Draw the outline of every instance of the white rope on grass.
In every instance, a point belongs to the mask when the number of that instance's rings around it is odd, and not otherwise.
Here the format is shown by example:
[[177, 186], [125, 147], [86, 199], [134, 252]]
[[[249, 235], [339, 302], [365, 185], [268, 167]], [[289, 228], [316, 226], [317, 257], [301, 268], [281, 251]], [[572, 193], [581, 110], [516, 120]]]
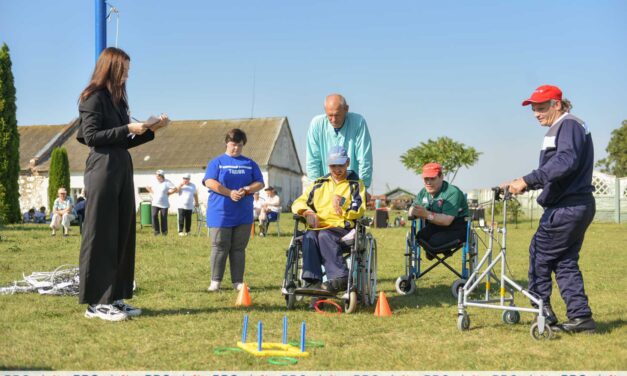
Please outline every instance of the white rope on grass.
[[23, 280], [15, 281], [10, 285], [4, 287], [0, 287], [0, 294], [5, 295], [11, 295], [16, 293], [37, 292], [43, 295], [78, 295], [79, 285], [79, 268], [71, 265], [61, 265], [51, 272], [34, 272], [27, 276], [23, 275]]

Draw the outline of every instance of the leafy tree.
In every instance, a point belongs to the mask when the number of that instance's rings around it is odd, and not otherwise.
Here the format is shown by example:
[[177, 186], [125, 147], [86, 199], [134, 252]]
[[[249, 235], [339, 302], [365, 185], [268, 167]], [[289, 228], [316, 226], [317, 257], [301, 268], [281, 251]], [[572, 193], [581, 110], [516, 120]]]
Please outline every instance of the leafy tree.
[[400, 158], [405, 167], [412, 170], [417, 174], [421, 174], [423, 165], [432, 162], [437, 162], [442, 165], [447, 181], [452, 182], [456, 176], [461, 167], [469, 167], [475, 164], [478, 160], [481, 153], [476, 151], [474, 147], [468, 147], [462, 143], [457, 142], [447, 137], [440, 137], [434, 141], [430, 139], [426, 142], [421, 142], [419, 146], [411, 148], [404, 154]]
[[62, 147], [58, 147], [53, 149], [50, 166], [48, 191], [49, 205], [51, 211], [55, 199], [57, 198], [57, 193], [59, 188], [62, 187], [67, 188], [69, 196], [70, 182], [69, 160], [66, 149]]
[[21, 220], [21, 216], [19, 202], [19, 188], [18, 184], [19, 172], [19, 134], [17, 129], [16, 110], [16, 93], [12, 71], [12, 65], [8, 46], [4, 43], [0, 51], [0, 185], [4, 194], [3, 201], [0, 210], [0, 215], [3, 223], [17, 223]]
[[624, 120], [621, 127], [612, 131], [612, 136], [606, 149], [608, 156], [605, 158], [598, 161], [596, 165], [597, 167], [601, 167], [601, 171], [619, 177], [623, 177], [627, 176], [627, 120]]

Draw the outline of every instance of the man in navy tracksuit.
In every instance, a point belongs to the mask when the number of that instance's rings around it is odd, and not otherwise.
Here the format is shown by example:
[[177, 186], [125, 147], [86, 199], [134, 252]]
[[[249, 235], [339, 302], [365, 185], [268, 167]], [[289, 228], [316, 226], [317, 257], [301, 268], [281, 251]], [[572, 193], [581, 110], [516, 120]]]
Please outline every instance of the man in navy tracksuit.
[[[537, 230], [530, 244], [529, 290], [541, 298], [546, 304], [544, 314], [547, 318], [547, 323], [556, 329], [571, 333], [580, 332], [594, 332], [596, 327], [584, 288], [583, 278], [578, 263], [584, 235], [595, 214], [595, 201], [592, 193], [593, 145], [590, 133], [585, 123], [569, 113], [571, 106], [570, 102], [562, 97], [562, 91], [554, 86], [544, 85], [537, 88], [530, 98], [522, 102], [523, 107], [532, 104], [532, 111], [542, 126], [549, 127], [542, 146], [539, 167], [528, 174], [509, 183], [509, 191], [514, 194], [519, 194], [528, 189], [543, 189], [537, 200], [545, 210]], [[566, 303], [568, 321], [558, 326], [556, 317], [551, 308], [550, 301], [552, 284], [551, 277], [553, 271], [562, 297]]]

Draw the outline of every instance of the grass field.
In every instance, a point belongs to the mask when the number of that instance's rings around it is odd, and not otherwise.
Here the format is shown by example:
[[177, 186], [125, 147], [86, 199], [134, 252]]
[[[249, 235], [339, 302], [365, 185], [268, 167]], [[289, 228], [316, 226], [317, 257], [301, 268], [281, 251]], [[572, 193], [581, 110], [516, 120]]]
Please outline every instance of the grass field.
[[[34, 294], [0, 295], [0, 369], [47, 370], [476, 370], [627, 370], [627, 305], [621, 296], [627, 291], [626, 265], [627, 225], [593, 224], [588, 231], [581, 258], [586, 287], [598, 326], [598, 335], [562, 335], [551, 341], [533, 341], [528, 332], [533, 315], [524, 313], [518, 325], [507, 325], [501, 322], [501, 311], [470, 309], [471, 329], [462, 333], [456, 328], [457, 306], [450, 293], [450, 284], [456, 278], [441, 266], [419, 281], [417, 295], [399, 297], [394, 288], [395, 279], [403, 273], [403, 253], [406, 228], [373, 229], [379, 252], [379, 289], [385, 292], [394, 314], [388, 318], [374, 317], [372, 309], [330, 317], [310, 312], [302, 302], [294, 311], [286, 311], [280, 287], [289, 235], [252, 238], [247, 251], [246, 280], [251, 287], [253, 306], [247, 310], [233, 307], [237, 294], [231, 288], [212, 294], [205, 292], [209, 282], [209, 240], [205, 235], [180, 238], [173, 227], [168, 237], [154, 237], [148, 227], [138, 231], [136, 278], [138, 287], [132, 303], [144, 309], [142, 317], [119, 323], [83, 318], [85, 306], [77, 305], [77, 297], [57, 297]], [[76, 227], [69, 238], [51, 237], [46, 226], [39, 225], [16, 225], [2, 229], [0, 245], [0, 286], [36, 271], [50, 271], [63, 264], [77, 265], [80, 239]], [[217, 347], [234, 346], [241, 336], [243, 314], [249, 314], [251, 322], [249, 336], [255, 338], [257, 320], [263, 320], [266, 341], [280, 342], [282, 316], [287, 315], [291, 323], [289, 339], [297, 340], [299, 322], [307, 321], [309, 339], [323, 341], [324, 348], [311, 349], [313, 355], [290, 366], [269, 365], [266, 360], [241, 353], [213, 354]], [[515, 279], [526, 285], [528, 243], [534, 231], [528, 222], [508, 229], [509, 265]], [[553, 306], [559, 318], [564, 319], [565, 308], [555, 288]], [[290, 231], [292, 224], [286, 214], [281, 229]], [[528, 302], [518, 294], [518, 304], [528, 306]]]

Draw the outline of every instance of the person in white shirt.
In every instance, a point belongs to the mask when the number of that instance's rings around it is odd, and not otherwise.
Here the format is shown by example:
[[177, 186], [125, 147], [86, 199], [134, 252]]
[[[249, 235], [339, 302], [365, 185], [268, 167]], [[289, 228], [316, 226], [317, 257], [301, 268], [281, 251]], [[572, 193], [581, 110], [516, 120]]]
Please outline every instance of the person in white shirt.
[[260, 214], [263, 206], [264, 200], [260, 197], [259, 192], [255, 192], [253, 195], [254, 200], [253, 201], [253, 219], [255, 220], [259, 220]]
[[67, 237], [69, 234], [70, 225], [71, 221], [75, 219], [75, 215], [74, 211], [72, 198], [67, 196], [67, 192], [65, 188], [62, 187], [58, 189], [58, 198], [54, 201], [50, 226], [52, 230], [51, 236], [56, 236], [56, 230], [62, 226], [64, 227], [63, 236]]
[[148, 186], [147, 189], [152, 195], [152, 223], [155, 236], [160, 235], [166, 236], [168, 232], [168, 228], [167, 217], [169, 205], [169, 198], [168, 196], [176, 192], [176, 187], [173, 183], [166, 179], [163, 170], [156, 170], [156, 176], [157, 184], [154, 186]]
[[198, 199], [197, 190], [195, 184], [191, 182], [191, 175], [188, 173], [183, 175], [183, 180], [176, 188], [179, 197], [178, 220], [178, 232], [179, 236], [188, 236], [190, 232], [191, 227], [192, 213], [194, 208], [198, 207]]
[[279, 213], [281, 208], [280, 205], [280, 197], [276, 194], [275, 190], [272, 186], [268, 186], [270, 187], [265, 188], [266, 197], [261, 209], [259, 217], [260, 225], [260, 236], [264, 236], [267, 232], [268, 226], [270, 222], [274, 222], [278, 220]]

